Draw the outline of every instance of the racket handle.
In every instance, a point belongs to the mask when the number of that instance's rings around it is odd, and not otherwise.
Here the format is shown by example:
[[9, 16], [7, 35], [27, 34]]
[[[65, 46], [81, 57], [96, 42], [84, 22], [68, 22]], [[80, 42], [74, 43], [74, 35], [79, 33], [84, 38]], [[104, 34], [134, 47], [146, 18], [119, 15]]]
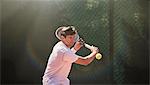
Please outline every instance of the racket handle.
[[91, 47], [93, 46], [87, 45], [89, 44], [84, 43], [84, 46], [89, 49], [93, 48]]

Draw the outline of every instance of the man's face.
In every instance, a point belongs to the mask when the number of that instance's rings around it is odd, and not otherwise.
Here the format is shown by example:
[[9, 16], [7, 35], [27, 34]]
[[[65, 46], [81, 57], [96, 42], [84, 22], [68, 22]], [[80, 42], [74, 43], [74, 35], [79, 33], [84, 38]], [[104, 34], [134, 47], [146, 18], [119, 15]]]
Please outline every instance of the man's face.
[[75, 41], [75, 35], [67, 35], [64, 40], [66, 43], [66, 45], [70, 47], [74, 45]]

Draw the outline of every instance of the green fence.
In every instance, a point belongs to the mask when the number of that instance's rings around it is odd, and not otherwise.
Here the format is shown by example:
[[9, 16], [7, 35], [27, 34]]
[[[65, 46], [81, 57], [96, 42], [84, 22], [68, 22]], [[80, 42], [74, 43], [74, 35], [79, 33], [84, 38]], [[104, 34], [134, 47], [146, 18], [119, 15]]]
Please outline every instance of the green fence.
[[[79, 80], [90, 80], [91, 78], [92, 82], [88, 81], [86, 82], [93, 83], [127, 83], [128, 81], [134, 83], [134, 81], [127, 79], [128, 75], [127, 69], [128, 71], [129, 67], [132, 67], [143, 68], [142, 64], [143, 65], [147, 67], [148, 61], [143, 59], [148, 59], [148, 4], [146, 0], [63, 0], [65, 1], [56, 2], [58, 10], [59, 10], [58, 14], [59, 18], [57, 18], [58, 20], [54, 23], [56, 23], [54, 27], [52, 28], [55, 28], [59, 25], [72, 25], [76, 26], [79, 31], [79, 33], [84, 39], [87, 43], [92, 44], [93, 44], [99, 47], [103, 55], [103, 59], [100, 61], [95, 60], [90, 66], [86, 67], [78, 65], [74, 65], [74, 68], [73, 68], [71, 77], [74, 81]], [[86, 49], [83, 49], [77, 53], [80, 55], [85, 55], [90, 52]], [[80, 83], [84, 83], [82, 82], [77, 82]]]

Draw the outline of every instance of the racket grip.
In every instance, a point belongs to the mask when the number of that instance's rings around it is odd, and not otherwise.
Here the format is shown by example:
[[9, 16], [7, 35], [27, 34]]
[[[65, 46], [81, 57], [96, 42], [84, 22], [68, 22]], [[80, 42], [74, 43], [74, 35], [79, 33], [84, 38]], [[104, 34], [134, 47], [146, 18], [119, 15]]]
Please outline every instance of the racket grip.
[[84, 43], [84, 46], [89, 49], [93, 48], [91, 47], [93, 46], [87, 45], [89, 44]]

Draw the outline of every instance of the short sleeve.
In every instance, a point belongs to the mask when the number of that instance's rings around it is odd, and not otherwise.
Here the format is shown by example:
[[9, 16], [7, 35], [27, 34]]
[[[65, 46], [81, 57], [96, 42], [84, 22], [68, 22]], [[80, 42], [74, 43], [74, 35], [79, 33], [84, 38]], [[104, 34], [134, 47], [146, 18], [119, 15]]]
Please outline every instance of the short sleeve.
[[73, 63], [74, 62], [78, 59], [78, 55], [77, 55], [70, 50], [71, 51], [66, 51], [64, 54], [63, 60], [66, 61]]

